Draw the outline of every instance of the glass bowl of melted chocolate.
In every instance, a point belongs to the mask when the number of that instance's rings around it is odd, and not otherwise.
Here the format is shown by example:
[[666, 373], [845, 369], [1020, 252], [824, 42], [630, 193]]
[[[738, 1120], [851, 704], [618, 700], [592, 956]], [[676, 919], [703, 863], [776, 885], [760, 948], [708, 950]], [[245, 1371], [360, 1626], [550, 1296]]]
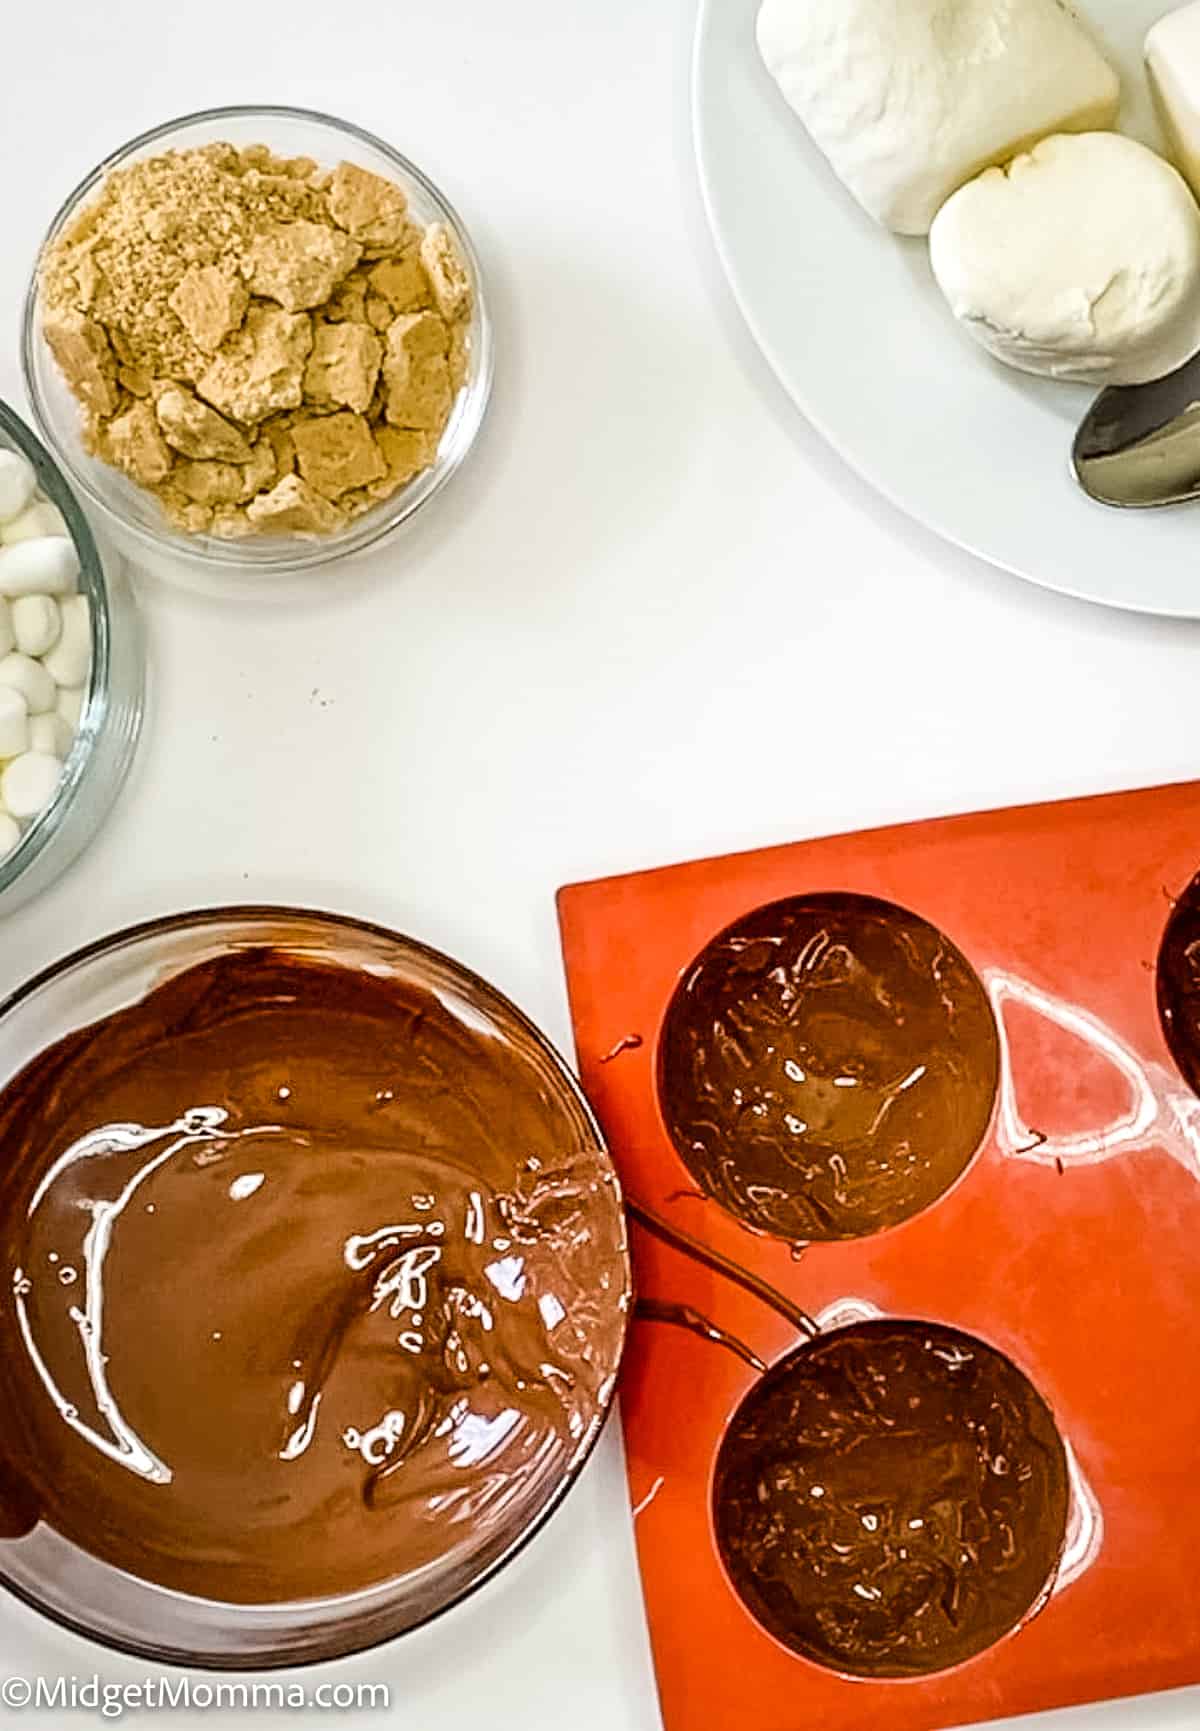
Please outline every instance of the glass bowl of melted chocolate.
[[377, 928], [314, 913], [244, 908], [180, 916], [123, 933], [61, 963], [0, 1006], [0, 1234], [6, 1267], [0, 1363], [0, 1581], [38, 1609], [98, 1640], [157, 1659], [219, 1667], [260, 1667], [328, 1659], [397, 1635], [445, 1609], [501, 1566], [551, 1511], [577, 1476], [609, 1409], [626, 1330], [630, 1277], [619, 1188], [595, 1121], [568, 1070], [539, 1033], [503, 996], [443, 956]]

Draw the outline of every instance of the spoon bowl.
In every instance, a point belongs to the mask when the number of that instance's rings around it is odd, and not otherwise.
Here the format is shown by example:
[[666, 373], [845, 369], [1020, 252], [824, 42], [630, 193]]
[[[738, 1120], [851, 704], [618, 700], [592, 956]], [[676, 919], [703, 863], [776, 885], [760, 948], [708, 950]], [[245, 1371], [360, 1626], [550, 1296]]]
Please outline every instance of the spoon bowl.
[[1081, 487], [1097, 502], [1118, 508], [1143, 509], [1182, 503], [1200, 496], [1200, 359], [1199, 355], [1173, 373], [1149, 384], [1106, 388], [1096, 399], [1079, 427], [1072, 450], [1072, 469]]

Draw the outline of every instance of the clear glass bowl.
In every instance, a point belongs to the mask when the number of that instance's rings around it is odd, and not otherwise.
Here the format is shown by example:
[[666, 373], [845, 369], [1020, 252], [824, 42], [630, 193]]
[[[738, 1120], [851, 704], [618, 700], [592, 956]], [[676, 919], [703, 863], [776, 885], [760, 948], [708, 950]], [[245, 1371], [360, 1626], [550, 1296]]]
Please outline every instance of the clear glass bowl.
[[38, 257], [93, 197], [110, 171], [134, 160], [217, 141], [239, 145], [262, 143], [283, 156], [308, 155], [326, 168], [346, 159], [403, 185], [418, 222], [442, 221], [457, 238], [474, 286], [468, 373], [430, 468], [336, 534], [311, 540], [295, 536], [249, 537], [232, 541], [179, 531], [166, 519], [155, 500], [126, 476], [84, 450], [80, 435], [79, 408], [42, 335], [38, 271], [35, 267], [24, 307], [22, 363], [27, 392], [39, 430], [75, 486], [106, 514], [141, 554], [157, 555], [150, 569], [202, 584], [205, 571], [218, 577], [235, 573], [241, 583], [314, 568], [377, 543], [410, 518], [445, 485], [464, 460], [480, 429], [490, 393], [493, 367], [492, 333], [478, 258], [462, 221], [434, 184], [409, 160], [364, 130], [320, 113], [286, 107], [236, 107], [202, 111], [145, 132], [105, 158], [68, 198], [51, 223]]
[[169, 1590], [104, 1563], [41, 1522], [25, 1538], [0, 1540], [0, 1583], [39, 1611], [86, 1636], [153, 1660], [214, 1669], [258, 1669], [330, 1660], [395, 1637], [446, 1610], [502, 1568], [547, 1520], [577, 1479], [608, 1415], [628, 1317], [630, 1271], [620, 1187], [606, 1153], [601, 1131], [574, 1077], [546, 1039], [506, 998], [464, 967], [420, 944], [364, 922], [303, 909], [236, 907], [180, 914], [118, 933], [58, 963], [0, 1003], [0, 1091], [44, 1050], [68, 1034], [137, 1002], [162, 981], [223, 953], [266, 945], [407, 981], [436, 996], [482, 1034], [508, 1040], [564, 1135], [564, 1145], [597, 1152], [607, 1179], [595, 1212], [595, 1231], [623, 1273], [623, 1291], [611, 1293], [616, 1322], [614, 1362], [592, 1425], [508, 1506], [503, 1520], [466, 1534], [434, 1561], [377, 1586], [341, 1596], [277, 1604], [229, 1604]]
[[144, 663], [143, 633], [134, 594], [119, 557], [104, 558], [71, 489], [53, 459], [20, 418], [0, 402], [0, 447], [18, 451], [33, 464], [42, 493], [61, 511], [80, 557], [79, 590], [89, 601], [92, 624], [92, 662], [82, 719], [53, 800], [26, 830], [17, 848], [0, 862], [0, 918], [14, 910], [50, 884], [75, 859], [99, 827], [117, 797], [134, 756], [142, 718]]

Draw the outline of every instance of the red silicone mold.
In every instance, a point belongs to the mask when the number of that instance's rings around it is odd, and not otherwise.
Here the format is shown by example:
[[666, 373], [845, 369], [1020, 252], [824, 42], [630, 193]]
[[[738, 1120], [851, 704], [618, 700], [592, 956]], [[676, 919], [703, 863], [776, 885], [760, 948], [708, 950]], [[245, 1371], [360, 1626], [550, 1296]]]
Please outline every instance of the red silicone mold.
[[[1175, 975], [1165, 979], [1158, 958], [1172, 913], [1200, 868], [1200, 783], [870, 831], [569, 887], [559, 894], [560, 921], [581, 1072], [620, 1169], [635, 1220], [635, 1265], [641, 1305], [624, 1371], [623, 1418], [640, 1562], [667, 1731], [754, 1724], [756, 1731], [856, 1731], [867, 1725], [914, 1731], [1200, 1682], [1200, 1503], [1193, 1476], [1200, 1409], [1200, 1102], [1186, 1079], [1192, 933], [1188, 901], [1174, 915]], [[804, 1350], [814, 1323], [822, 1340], [842, 1326], [874, 1318], [911, 1319], [977, 1339], [1012, 1363], [1053, 1414], [1068, 1465], [1070, 1512], [1044, 1589], [1015, 1624], [972, 1656], [916, 1676], [863, 1677], [797, 1648], [736, 1588], [718, 1543], [713, 1499], [719, 1451], [767, 1367]], [[994, 1014], [1000, 1058], [991, 1123], [959, 1176], [909, 1218], [867, 1235], [820, 1243], [755, 1229], [707, 1191], [668, 1134], [659, 1092], [660, 1038], [672, 994], [716, 934], [777, 899], [850, 895], [895, 903], [946, 935], [983, 985]], [[1200, 921], [1194, 942], [1200, 994]]]

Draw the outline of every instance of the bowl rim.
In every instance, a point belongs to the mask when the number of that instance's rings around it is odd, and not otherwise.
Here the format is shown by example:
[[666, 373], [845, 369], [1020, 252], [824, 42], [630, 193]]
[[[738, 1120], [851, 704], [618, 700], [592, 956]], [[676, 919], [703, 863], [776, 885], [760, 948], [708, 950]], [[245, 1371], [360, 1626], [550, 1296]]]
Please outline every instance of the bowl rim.
[[[367, 1633], [361, 1640], [331, 1641], [328, 1651], [239, 1654], [187, 1653], [149, 1641], [124, 1640], [99, 1632], [86, 1621], [45, 1605], [37, 1596], [0, 1572], [0, 1588], [49, 1621], [106, 1648], [165, 1665], [222, 1672], [274, 1671], [326, 1664], [390, 1644], [450, 1613], [492, 1581], [539, 1535], [581, 1478], [617, 1406], [618, 1389], [631, 1335], [635, 1285], [622, 1181], [601, 1126], [577, 1076], [550, 1038], [508, 995], [475, 970], [445, 952], [377, 921], [313, 906], [251, 902], [191, 908], [137, 922], [70, 951], [0, 997], [0, 1032], [9, 1016], [49, 985], [126, 947], [191, 930], [199, 932], [235, 923], [304, 921], [395, 944], [413, 958], [450, 971], [467, 990], [478, 991], [510, 1015], [516, 1027], [528, 1035], [564, 1085], [610, 1171], [621, 1234], [620, 1255], [627, 1301], [621, 1309], [615, 1362], [598, 1420], [539, 1510], [502, 1551], [461, 1590], [399, 1631]], [[381, 1592], [389, 1582], [327, 1599], [286, 1601], [287, 1608], [299, 1612], [307, 1605], [346, 1602], [348, 1608]], [[237, 1613], [239, 1606], [159, 1587], [157, 1583], [140, 1581], [166, 1596]]]
[[32, 464], [39, 488], [61, 512], [80, 560], [79, 591], [89, 602], [92, 652], [83, 711], [57, 786], [49, 804], [33, 818], [10, 854], [0, 860], [0, 912], [5, 894], [53, 843], [68, 808], [86, 776], [109, 714], [112, 638], [112, 622], [103, 560], [90, 526], [55, 456], [10, 406], [0, 400], [0, 449], [7, 440]]
[[[471, 235], [454, 205], [428, 175], [405, 155], [366, 128], [321, 110], [277, 104], [231, 104], [196, 110], [151, 127], [109, 151], [60, 203], [38, 244], [21, 314], [21, 367], [26, 393], [39, 431], [61, 469], [103, 515], [144, 549], [214, 571], [234, 571], [250, 582], [302, 572], [368, 549], [407, 521], [445, 486], [475, 447], [490, 401], [494, 376], [494, 334], [480, 260]], [[289, 537], [223, 541], [209, 535], [190, 537], [166, 524], [160, 530], [135, 521], [104, 495], [58, 437], [39, 382], [34, 357], [41, 336], [39, 315], [42, 260], [53, 241], [110, 174], [146, 148], [182, 131], [228, 120], [247, 121], [262, 118], [304, 123], [343, 135], [386, 157], [401, 180], [415, 185], [454, 234], [471, 275], [474, 292], [478, 357], [476, 377], [461, 390], [452, 413], [470, 410], [466, 434], [443, 462], [440, 453], [432, 468], [405, 484], [387, 501], [329, 539]]]

